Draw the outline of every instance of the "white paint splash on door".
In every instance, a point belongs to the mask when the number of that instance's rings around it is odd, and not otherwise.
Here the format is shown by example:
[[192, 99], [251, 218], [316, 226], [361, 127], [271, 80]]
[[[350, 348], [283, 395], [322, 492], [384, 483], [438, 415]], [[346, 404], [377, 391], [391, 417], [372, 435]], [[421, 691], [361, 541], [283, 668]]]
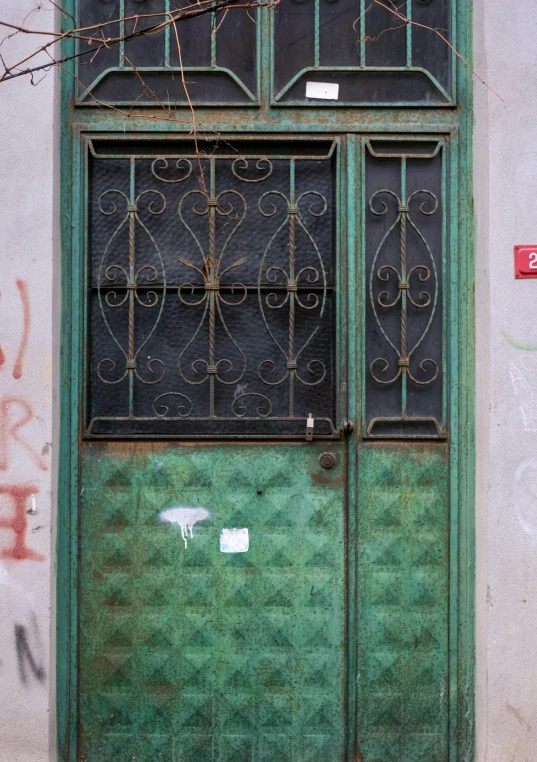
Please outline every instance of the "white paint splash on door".
[[161, 521], [180, 525], [182, 538], [185, 544], [185, 548], [187, 548], [187, 534], [193, 539], [193, 534], [192, 529], [195, 523], [205, 520], [210, 519], [210, 513], [206, 509], [200, 508], [178, 507], [164, 510], [160, 512], [159, 517]]

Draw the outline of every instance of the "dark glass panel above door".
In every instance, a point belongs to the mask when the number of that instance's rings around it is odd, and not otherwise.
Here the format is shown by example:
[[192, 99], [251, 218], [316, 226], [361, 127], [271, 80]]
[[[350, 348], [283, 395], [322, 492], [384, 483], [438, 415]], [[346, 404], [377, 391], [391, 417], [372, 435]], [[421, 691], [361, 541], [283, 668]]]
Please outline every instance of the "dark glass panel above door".
[[454, 45], [452, 17], [455, 11], [455, 0], [406, 0], [400, 4], [387, 0], [282, 0], [274, 9], [273, 91], [271, 100], [274, 104], [327, 106], [366, 105], [370, 106], [453, 105], [453, 57], [450, 45]]
[[[89, 51], [77, 59], [78, 104], [95, 105], [101, 102], [119, 105], [149, 105], [172, 108], [191, 102], [198, 105], [256, 105], [258, 95], [258, 11], [254, 8], [231, 8], [225, 13], [208, 12], [208, 5], [199, 8], [188, 0], [178, 0], [172, 4], [169, 0], [78, 0], [78, 26], [88, 30], [89, 43], [80, 41], [78, 52]], [[166, 14], [183, 7], [192, 17], [174, 24], [166, 22]], [[99, 47], [100, 36], [110, 41]], [[138, 34], [150, 28], [156, 30], [150, 34]]]

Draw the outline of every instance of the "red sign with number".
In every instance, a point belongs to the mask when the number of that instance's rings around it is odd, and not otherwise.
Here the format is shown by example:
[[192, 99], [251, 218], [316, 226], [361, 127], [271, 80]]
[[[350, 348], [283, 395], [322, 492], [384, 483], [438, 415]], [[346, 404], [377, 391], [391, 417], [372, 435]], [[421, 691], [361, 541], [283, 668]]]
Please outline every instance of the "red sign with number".
[[514, 247], [515, 278], [537, 278], [537, 244], [535, 245], [519, 245]]

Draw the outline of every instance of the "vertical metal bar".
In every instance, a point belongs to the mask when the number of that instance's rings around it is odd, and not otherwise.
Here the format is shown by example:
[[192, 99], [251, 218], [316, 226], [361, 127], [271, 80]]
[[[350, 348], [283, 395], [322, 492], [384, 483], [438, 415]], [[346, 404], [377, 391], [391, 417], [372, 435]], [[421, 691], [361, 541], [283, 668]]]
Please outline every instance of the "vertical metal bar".
[[315, 0], [314, 13], [314, 66], [315, 68], [319, 67], [320, 63], [320, 0]]
[[447, 423], [447, 387], [448, 383], [447, 376], [447, 344], [448, 322], [449, 289], [448, 274], [448, 246], [447, 223], [447, 216], [446, 212], [448, 200], [447, 191], [447, 155], [446, 144], [442, 143], [441, 155], [442, 165], [442, 177], [440, 210], [442, 217], [442, 241], [441, 262], [439, 270], [441, 282], [441, 297], [439, 301], [439, 307], [441, 311], [442, 319], [442, 352], [441, 356], [442, 368], [441, 374], [442, 386], [442, 423], [445, 427]]
[[274, 18], [275, 8], [260, 8], [261, 20], [264, 20], [268, 13], [269, 24], [268, 35], [265, 24], [262, 27], [260, 38], [262, 40], [261, 57], [258, 62], [262, 64], [259, 76], [260, 91], [258, 93], [258, 101], [262, 100], [266, 91], [266, 79], [268, 76], [269, 82], [269, 92], [270, 104], [274, 103], [275, 93], [275, 74], [274, 70], [275, 64], [275, 49], [276, 43]]
[[[357, 421], [361, 384], [359, 378], [362, 366], [361, 359], [363, 321], [360, 316], [364, 293], [360, 286], [363, 281], [362, 248], [360, 244], [360, 232], [362, 228], [361, 211], [362, 196], [360, 195], [357, 163], [358, 159], [359, 144], [356, 135], [347, 135], [346, 202], [344, 209], [340, 206], [338, 216], [344, 213], [347, 224], [346, 257], [341, 264], [347, 271], [346, 303], [342, 304], [340, 328], [341, 338], [340, 346], [347, 348], [347, 385], [348, 393], [347, 420]], [[349, 682], [347, 716], [348, 729], [347, 742], [347, 760], [356, 759], [358, 682], [357, 651], [358, 641], [357, 602], [357, 502], [358, 498], [357, 481], [357, 447], [348, 438], [346, 443], [348, 462], [348, 538], [347, 543], [349, 563], [348, 578], [348, 670]]]
[[408, 352], [407, 329], [407, 217], [406, 194], [406, 157], [403, 156], [401, 160], [401, 199], [402, 207], [400, 210], [401, 237], [400, 241], [401, 253], [401, 280], [405, 287], [401, 289], [401, 346], [400, 355], [402, 390], [402, 416], [405, 417], [407, 413], [407, 374]]
[[346, 162], [349, 148], [348, 143], [349, 136], [345, 136], [343, 143], [339, 137], [335, 140], [337, 147], [334, 160], [336, 189], [335, 200], [335, 251], [333, 261], [332, 277], [333, 281], [332, 294], [335, 304], [336, 324], [335, 328], [336, 336], [335, 348], [336, 358], [335, 369], [336, 409], [336, 422], [341, 422], [349, 420], [348, 409], [348, 397], [347, 374], [348, 362], [347, 349], [348, 343], [345, 339], [344, 332], [347, 328], [348, 322], [345, 318], [348, 309], [347, 298], [348, 275], [346, 238], [347, 224], [347, 210], [349, 202], [347, 190], [347, 169]]
[[360, 180], [359, 191], [360, 205], [360, 224], [357, 229], [359, 238], [358, 281], [361, 285], [357, 327], [361, 334], [357, 337], [358, 343], [356, 347], [356, 360], [359, 370], [359, 382], [362, 393], [359, 404], [360, 416], [360, 432], [367, 430], [368, 420], [368, 397], [366, 391], [367, 387], [366, 378], [367, 374], [366, 365], [367, 356], [366, 339], [367, 313], [367, 287], [366, 283], [367, 279], [367, 234], [366, 225], [367, 215], [366, 206], [367, 202], [366, 187], [366, 142], [361, 137], [358, 141], [359, 151], [359, 174]]
[[[269, 40], [271, 39], [269, 25], [267, 15], [272, 15], [269, 8], [264, 7], [256, 9], [255, 13], [257, 22], [256, 31], [256, 101], [259, 102], [262, 89], [262, 81], [261, 77], [263, 68], [261, 63], [265, 54], [265, 48], [268, 54], [269, 48]], [[272, 90], [265, 86], [263, 92], [272, 94]], [[270, 67], [270, 58], [267, 66]], [[268, 80], [263, 80], [263, 85], [264, 83]], [[268, 74], [269, 68], [266, 69]]]
[[127, 364], [129, 383], [129, 416], [133, 416], [134, 373], [135, 361], [135, 337], [134, 333], [135, 307], [135, 217], [136, 213], [135, 196], [135, 157], [130, 157], [130, 183], [129, 206], [128, 212], [129, 216], [129, 274], [128, 287], [129, 291], [128, 336], [128, 357]]
[[290, 160], [290, 189], [288, 215], [289, 219], [289, 278], [288, 282], [289, 296], [289, 333], [288, 356], [289, 384], [289, 416], [294, 417], [294, 392], [296, 365], [295, 350], [295, 292], [296, 288], [295, 279], [296, 235], [296, 218], [298, 210], [295, 205], [295, 161], [292, 157]]
[[211, 156], [210, 163], [210, 196], [208, 200], [209, 230], [209, 255], [207, 263], [207, 284], [209, 288], [209, 364], [208, 368], [209, 384], [209, 404], [210, 410], [209, 415], [215, 418], [215, 377], [216, 373], [215, 360], [216, 305], [216, 295], [215, 291], [216, 283], [216, 206], [217, 202], [215, 198], [215, 159]]
[[[165, 29], [164, 35], [165, 53], [164, 60], [164, 64], [167, 68], [171, 66], [170, 55], [170, 25], [168, 24]], [[165, 11], [167, 14], [170, 13], [170, 0], [165, 0]]]
[[124, 39], [125, 33], [125, 24], [124, 20], [125, 14], [125, 0], [120, 0], [119, 7], [120, 20], [119, 24], [120, 28], [119, 31], [120, 35], [119, 52], [119, 67], [124, 69], [125, 51], [125, 43]]
[[412, 16], [412, 0], [407, 0], [407, 10], [406, 14], [407, 18], [406, 31], [406, 64], [407, 68], [412, 68], [412, 22], [411, 24]]
[[365, 17], [366, 13], [366, 0], [360, 0], [360, 33], [359, 31], [360, 39], [359, 43], [360, 49], [360, 64], [361, 68], [366, 66], [366, 51], [365, 47], [366, 25], [366, 21]]
[[[217, 57], [216, 38], [217, 18], [213, 10], [211, 13], [211, 68], [216, 68], [217, 64]], [[214, 8], [214, 2], [213, 5]]]

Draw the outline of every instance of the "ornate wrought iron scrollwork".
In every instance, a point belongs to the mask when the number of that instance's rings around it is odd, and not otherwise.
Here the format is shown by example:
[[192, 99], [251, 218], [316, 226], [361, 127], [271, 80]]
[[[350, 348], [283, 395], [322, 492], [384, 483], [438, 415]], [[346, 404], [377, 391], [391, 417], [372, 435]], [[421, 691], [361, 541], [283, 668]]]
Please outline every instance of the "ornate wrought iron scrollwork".
[[[261, 196], [258, 206], [259, 212], [266, 217], [273, 217], [278, 211], [275, 202], [265, 203], [270, 197], [284, 200], [286, 216], [268, 243], [260, 263], [258, 300], [263, 320], [271, 339], [286, 361], [285, 373], [281, 378], [274, 380], [269, 376], [276, 371], [276, 362], [271, 359], [263, 360], [258, 369], [258, 374], [263, 383], [273, 387], [289, 381], [289, 416], [294, 416], [294, 385], [295, 379], [305, 386], [316, 386], [325, 379], [327, 371], [325, 363], [321, 359], [312, 358], [306, 365], [306, 370], [311, 376], [306, 379], [299, 370], [299, 361], [303, 352], [311, 343], [320, 328], [318, 324], [300, 346], [296, 346], [295, 322], [297, 309], [318, 310], [318, 320], [322, 319], [326, 305], [327, 287], [326, 273], [322, 257], [316, 243], [307, 228], [300, 212], [300, 203], [309, 197], [315, 197], [306, 212], [318, 218], [326, 213], [327, 202], [324, 196], [316, 191], [306, 191], [295, 200], [293, 192], [288, 199], [281, 191], [271, 190]], [[279, 266], [266, 267], [265, 262], [275, 239], [286, 226], [288, 230], [288, 244], [289, 256], [287, 270]], [[270, 325], [266, 310], [277, 310], [288, 307], [288, 339], [286, 347], [276, 337]], [[297, 269], [297, 227], [302, 230], [316, 255], [317, 266], [308, 265]], [[283, 301], [275, 290], [264, 295], [260, 289], [263, 279], [268, 283], [281, 285], [286, 289]], [[312, 291], [308, 288], [318, 282], [321, 288], [320, 294]]]
[[[96, 293], [101, 323], [109, 335], [109, 352], [102, 358], [102, 337], [92, 353], [93, 382], [118, 387], [114, 403], [102, 402], [106, 411], [128, 392], [128, 405], [114, 414], [100, 413], [99, 396], [93, 399], [95, 414], [89, 427], [98, 431], [124, 424], [122, 432], [176, 432], [171, 426], [184, 427], [191, 435], [232, 431], [232, 423], [255, 435], [256, 427], [268, 435], [302, 437], [308, 411], [313, 410], [318, 428], [315, 435], [339, 437], [332, 420], [332, 352], [326, 353], [326, 342], [333, 340], [324, 322], [331, 293], [325, 264], [334, 252], [322, 252], [315, 237], [314, 221], [327, 217], [329, 194], [313, 188], [295, 193], [295, 177], [298, 163], [313, 158], [280, 156], [276, 174], [273, 157], [245, 156], [208, 157], [202, 160], [208, 191], [201, 190], [191, 155], [150, 159], [130, 157], [130, 189], [136, 189], [149, 175], [161, 190], [145, 189], [135, 194], [108, 188], [98, 196], [98, 211], [106, 218], [122, 214], [117, 227], [98, 225], [107, 235], [104, 251], [96, 269]], [[308, 390], [325, 383], [327, 396], [307, 397]], [[248, 218], [257, 238], [250, 243], [245, 233]], [[319, 353], [316, 338], [324, 326], [324, 349]], [[324, 182], [329, 189], [333, 173], [328, 163]], [[156, 386], [157, 393], [144, 392], [138, 383]], [[275, 331], [274, 315], [284, 319]], [[159, 248], [155, 242], [164, 231], [164, 242]], [[146, 162], [138, 176], [135, 169], [140, 161]], [[141, 365], [142, 349], [146, 365], [145, 374]], [[243, 336], [244, 325], [250, 327], [250, 335]], [[320, 226], [331, 232], [331, 221]], [[118, 356], [124, 360], [118, 372]], [[285, 340], [279, 335], [284, 324]], [[154, 311], [155, 320], [146, 318]]]
[[[377, 364], [381, 365], [380, 374], [387, 373], [390, 367], [390, 361], [384, 358], [375, 358], [370, 365], [371, 375], [378, 384], [393, 384], [403, 373], [416, 384], [425, 385], [432, 383], [437, 377], [439, 372], [438, 362], [431, 358], [424, 358], [419, 363], [419, 369], [427, 376], [427, 368], [431, 366], [433, 373], [427, 378], [417, 378], [410, 369], [410, 360], [428, 333], [436, 311], [438, 278], [434, 257], [425, 239], [409, 215], [409, 205], [412, 199], [421, 194], [429, 196], [433, 201], [433, 208], [427, 211], [423, 202], [420, 207], [421, 214], [433, 215], [438, 207], [438, 198], [428, 190], [413, 191], [403, 204], [398, 196], [392, 191], [384, 189], [376, 192], [371, 198], [369, 203], [372, 213], [378, 216], [385, 215], [389, 208], [384, 201], [380, 209], [375, 209], [374, 202], [384, 194], [392, 196], [398, 203], [398, 216], [386, 234], [376, 252], [370, 275], [370, 294], [371, 304], [379, 330], [398, 356], [398, 369], [392, 378], [381, 377], [375, 370]], [[389, 291], [382, 291], [374, 299], [373, 286], [376, 264], [383, 245], [390, 234], [399, 224], [400, 228], [400, 269], [392, 265], [382, 265], [375, 274], [380, 281], [388, 282], [393, 275], [396, 279], [397, 295], [389, 302]], [[429, 256], [431, 267], [424, 265], [417, 265], [407, 271], [407, 225], [412, 227], [421, 239]], [[408, 346], [408, 322], [407, 301], [420, 310], [431, 306], [429, 319], [425, 328], [412, 347]], [[400, 346], [396, 346], [387, 334], [379, 318], [377, 303], [381, 308], [388, 309], [400, 305], [401, 313], [401, 325]], [[423, 290], [414, 298], [412, 291], [414, 275], [421, 282], [431, 281], [431, 293]]]
[[[133, 377], [144, 384], [155, 384], [161, 381], [165, 373], [164, 363], [158, 358], [148, 359], [146, 367], [151, 374], [157, 374], [155, 378], [145, 377], [139, 372], [139, 354], [155, 331], [160, 320], [165, 302], [165, 289], [159, 294], [151, 286], [160, 277], [165, 284], [164, 260], [153, 236], [139, 216], [140, 205], [148, 197], [147, 211], [154, 216], [162, 215], [166, 207], [166, 200], [162, 193], [152, 189], [144, 190], [135, 197], [116, 189], [110, 189], [101, 194], [98, 201], [100, 212], [107, 217], [119, 213], [118, 203], [122, 203], [125, 208], [123, 217], [111, 236], [101, 259], [98, 272], [98, 299], [103, 321], [114, 343], [124, 358], [124, 366], [118, 378], [112, 377], [118, 363], [111, 357], [101, 358], [96, 367], [97, 376], [104, 384], [118, 384], [129, 376], [129, 415], [133, 415]], [[136, 345], [135, 324], [135, 304], [147, 309], [158, 308], [152, 328], [141, 342]], [[128, 227], [128, 267], [115, 263], [107, 263], [110, 251], [124, 227]], [[126, 347], [117, 334], [107, 317], [107, 309], [119, 309], [125, 306], [128, 310]], [[145, 234], [156, 256], [157, 265], [148, 263], [137, 265], [136, 232], [137, 228]]]
[[[238, 289], [241, 293], [237, 301], [231, 301], [225, 298], [221, 290], [221, 280], [225, 274], [246, 263], [248, 259], [243, 256], [224, 268], [222, 261], [231, 240], [245, 218], [247, 209], [246, 199], [239, 192], [229, 189], [209, 198], [199, 190], [190, 191], [181, 198], [178, 212], [182, 223], [192, 236], [200, 253], [203, 264], [201, 268], [183, 257], [178, 257], [181, 263], [195, 272], [201, 277], [204, 293], [190, 301], [183, 294], [188, 288], [193, 296], [196, 291], [196, 285], [192, 282], [180, 284], [177, 295], [184, 306], [196, 306], [205, 305], [201, 319], [195, 332], [179, 355], [179, 372], [186, 384], [197, 385], [209, 382], [209, 417], [215, 417], [215, 382], [230, 385], [238, 384], [243, 377], [246, 366], [246, 356], [230, 332], [220, 306], [240, 306], [248, 296], [245, 284], [236, 282], [231, 285], [233, 295]], [[184, 208], [187, 200], [195, 198], [191, 210], [195, 215], [207, 218], [209, 229], [209, 250], [205, 252], [198, 237], [184, 217]], [[190, 367], [192, 372], [202, 378], [190, 378], [184, 367], [184, 358], [200, 334], [205, 324], [208, 330], [207, 357], [191, 360]], [[234, 362], [226, 357], [217, 357], [216, 348], [217, 321], [241, 357], [241, 365], [234, 374]], [[235, 220], [219, 252], [217, 251], [216, 232], [216, 215]], [[237, 210], [230, 198], [239, 200], [241, 211]]]
[[[400, 193], [386, 187], [372, 193], [367, 203], [373, 218], [383, 218], [391, 211], [394, 217], [375, 249], [369, 269], [369, 303], [378, 336], [382, 339], [387, 352], [369, 359], [369, 375], [373, 382], [381, 387], [390, 387], [400, 383], [400, 416], [376, 416], [369, 421], [368, 434], [379, 424], [433, 424], [437, 435], [443, 434], [443, 430], [438, 418], [416, 410], [416, 401], [411, 411], [408, 404], [409, 384], [419, 389], [440, 383], [442, 370], [438, 357], [442, 352], [441, 347], [427, 340], [439, 309], [440, 277], [435, 255], [415, 216], [430, 218], [437, 214], [439, 207], [439, 196], [430, 189], [419, 188], [407, 194], [407, 165], [411, 160], [434, 159], [439, 149], [438, 145], [434, 154], [388, 154], [392, 160], [396, 155], [400, 160]], [[393, 317], [386, 322], [386, 318], [395, 311], [399, 313], [397, 335], [394, 329]], [[371, 155], [377, 158], [383, 157], [367, 144]], [[398, 433], [398, 436], [415, 436], [415, 432]], [[392, 254], [398, 234], [397, 255]], [[437, 358], [429, 354], [433, 348], [437, 351]], [[419, 261], [419, 256], [425, 256], [424, 261]]]

